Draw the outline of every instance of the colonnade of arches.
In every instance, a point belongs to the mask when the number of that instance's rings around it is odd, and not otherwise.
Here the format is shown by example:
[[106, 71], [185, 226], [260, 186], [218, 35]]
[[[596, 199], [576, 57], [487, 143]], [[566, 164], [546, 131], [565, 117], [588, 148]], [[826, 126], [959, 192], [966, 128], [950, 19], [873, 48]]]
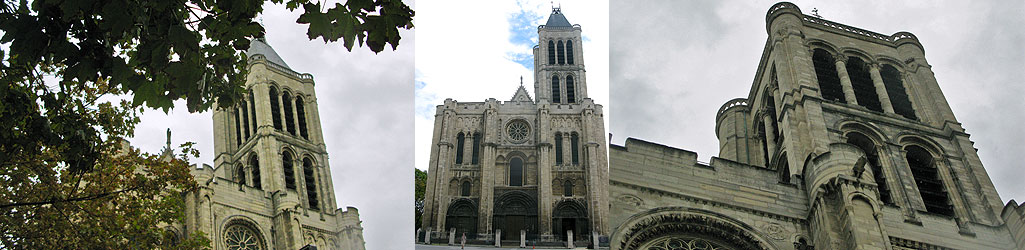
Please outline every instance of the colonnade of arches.
[[548, 52], [548, 65], [574, 65], [574, 59], [573, 40], [549, 40], [547, 48]]
[[[322, 178], [328, 178], [321, 176], [317, 170], [318, 166], [310, 155], [303, 155], [299, 160], [291, 150], [286, 148], [281, 153], [281, 163], [284, 180], [285, 188], [290, 190], [297, 191], [297, 188], [303, 188], [306, 194], [305, 199], [308, 208], [314, 210], [320, 210], [321, 200], [319, 189]], [[255, 153], [251, 153], [246, 162], [239, 161], [232, 172], [232, 179], [241, 186], [247, 186], [262, 189], [261, 169], [259, 158]], [[302, 176], [300, 181], [296, 176], [298, 171]], [[297, 171], [297, 166], [300, 167]]]
[[[299, 136], [305, 139], [309, 140], [309, 135], [307, 115], [307, 103], [301, 94], [297, 93], [293, 94], [288, 89], [279, 93], [277, 86], [270, 86], [268, 96], [270, 103], [270, 112], [272, 119], [272, 123], [275, 130], [286, 132], [294, 136]], [[258, 114], [266, 112], [258, 112], [256, 109], [254, 92], [251, 88], [245, 98], [234, 107], [232, 111], [235, 123], [236, 144], [241, 145], [246, 142], [256, 134], [256, 128], [258, 128]]]
[[[571, 74], [566, 74], [563, 78], [558, 74], [553, 74], [551, 80], [551, 85], [552, 103], [576, 103], [578, 98], [576, 92], [578, 89], [576, 85], [577, 81], [574, 80], [574, 76]], [[563, 85], [565, 87], [565, 91], [563, 93], [562, 89]]]
[[814, 48], [812, 52], [812, 59], [821, 94], [823, 99], [836, 102], [858, 105], [877, 112], [894, 113], [915, 121], [917, 118], [904, 85], [903, 74], [893, 62], [884, 61], [876, 62], [859, 55], [835, 54], [821, 48]]

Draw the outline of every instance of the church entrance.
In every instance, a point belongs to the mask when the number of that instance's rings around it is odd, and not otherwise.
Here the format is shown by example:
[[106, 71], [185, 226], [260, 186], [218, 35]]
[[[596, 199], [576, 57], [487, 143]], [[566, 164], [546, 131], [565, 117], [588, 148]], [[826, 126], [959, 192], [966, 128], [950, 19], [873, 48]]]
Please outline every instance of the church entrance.
[[495, 208], [495, 229], [502, 229], [502, 240], [515, 241], [519, 241], [521, 229], [526, 231], [526, 236], [528, 240], [533, 240], [537, 238], [537, 207], [536, 199], [525, 192], [521, 191], [511, 191], [501, 195], [496, 201]]
[[563, 241], [567, 241], [567, 231], [573, 230], [574, 240], [586, 240], [590, 232], [589, 231], [588, 221], [586, 213], [586, 210], [580, 201], [572, 200], [567, 200], [559, 203], [553, 211], [553, 233], [556, 234], [556, 238]]
[[472, 239], [476, 238], [477, 226], [477, 207], [476, 203], [468, 199], [460, 199], [450, 205], [446, 215], [446, 228], [448, 229], [455, 228], [457, 239], [465, 233], [468, 239]]

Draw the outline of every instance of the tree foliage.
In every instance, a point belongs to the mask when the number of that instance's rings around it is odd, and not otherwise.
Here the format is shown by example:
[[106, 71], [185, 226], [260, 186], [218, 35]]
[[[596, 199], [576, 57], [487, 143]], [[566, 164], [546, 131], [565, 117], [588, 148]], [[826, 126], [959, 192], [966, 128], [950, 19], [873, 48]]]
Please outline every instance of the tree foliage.
[[424, 210], [425, 200], [426, 184], [427, 180], [427, 172], [419, 169], [415, 169], [415, 220], [415, 228], [421, 228], [421, 218], [423, 214]]
[[[184, 100], [190, 113], [208, 110], [214, 105], [229, 106], [242, 99], [248, 60], [243, 52], [248, 49], [252, 39], [264, 36], [264, 29], [253, 19], [264, 10], [263, 0], [0, 0], [0, 146], [0, 231], [0, 248], [31, 249], [137, 249], [168, 248], [163, 226], [182, 221], [184, 207], [181, 194], [195, 186], [184, 155], [156, 156], [121, 147], [121, 142], [133, 135], [138, 115], [145, 107], [169, 110], [175, 100]], [[349, 51], [357, 44], [378, 53], [388, 45], [396, 50], [400, 39], [398, 29], [411, 29], [413, 11], [399, 0], [352, 0], [327, 8], [312, 0], [270, 0], [290, 10], [304, 9], [297, 23], [308, 24], [309, 39], [321, 38], [326, 42], [340, 40]], [[205, 237], [189, 237], [175, 248], [191, 249], [209, 245]], [[184, 144], [179, 151], [195, 154], [190, 144]]]

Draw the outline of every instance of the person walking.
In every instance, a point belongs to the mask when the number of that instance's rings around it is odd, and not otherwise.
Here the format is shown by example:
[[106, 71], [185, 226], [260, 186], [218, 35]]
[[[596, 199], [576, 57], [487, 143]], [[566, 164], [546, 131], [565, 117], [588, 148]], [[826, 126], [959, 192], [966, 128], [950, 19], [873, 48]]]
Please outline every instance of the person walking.
[[464, 232], [461, 237], [461, 249], [465, 249], [466, 237], [465, 232]]

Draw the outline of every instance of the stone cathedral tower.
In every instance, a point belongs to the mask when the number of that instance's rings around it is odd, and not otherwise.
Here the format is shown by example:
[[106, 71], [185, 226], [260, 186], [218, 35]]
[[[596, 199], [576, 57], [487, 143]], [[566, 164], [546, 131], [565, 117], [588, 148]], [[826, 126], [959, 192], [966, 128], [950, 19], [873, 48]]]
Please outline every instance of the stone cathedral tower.
[[1022, 210], [1016, 203], [1004, 207], [967, 133], [954, 116], [925, 57], [924, 47], [912, 33], [902, 32], [886, 35], [803, 14], [796, 5], [784, 2], [773, 5], [766, 14], [767, 41], [748, 96], [729, 101], [720, 108], [716, 117], [716, 133], [720, 142], [720, 157], [713, 157], [710, 164], [697, 162], [695, 153], [630, 138], [624, 146], [613, 146], [611, 154], [613, 232], [612, 249], [662, 249], [677, 245], [708, 246], [731, 249], [1024, 249], [1025, 229]]
[[322, 133], [312, 75], [293, 71], [263, 39], [256, 39], [247, 52], [249, 63], [245, 99], [230, 107], [218, 107], [213, 114], [215, 155], [214, 166], [194, 169], [193, 174], [200, 188], [186, 196], [187, 208], [186, 223], [178, 230], [186, 235], [197, 230], [203, 231], [212, 240], [214, 249], [298, 249], [307, 245], [314, 245], [321, 249], [364, 249], [361, 223], [357, 209], [350, 207], [346, 210], [337, 208], [327, 153]]
[[565, 244], [570, 231], [577, 244], [590, 244], [601, 236], [608, 235], [608, 204], [607, 196], [608, 174], [602, 106], [588, 98], [581, 41], [581, 26], [570, 24], [559, 8], [554, 8], [546, 24], [538, 27], [539, 43], [534, 49], [534, 92], [537, 98], [532, 98], [522, 84], [507, 102], [490, 98], [483, 102], [460, 102], [449, 99], [437, 107], [428, 176], [422, 232], [440, 240], [448, 237], [452, 229], [459, 235], [466, 233], [469, 239], [492, 242], [497, 237], [511, 244], [520, 244], [521, 230], [527, 240], [536, 240], [542, 244]]

